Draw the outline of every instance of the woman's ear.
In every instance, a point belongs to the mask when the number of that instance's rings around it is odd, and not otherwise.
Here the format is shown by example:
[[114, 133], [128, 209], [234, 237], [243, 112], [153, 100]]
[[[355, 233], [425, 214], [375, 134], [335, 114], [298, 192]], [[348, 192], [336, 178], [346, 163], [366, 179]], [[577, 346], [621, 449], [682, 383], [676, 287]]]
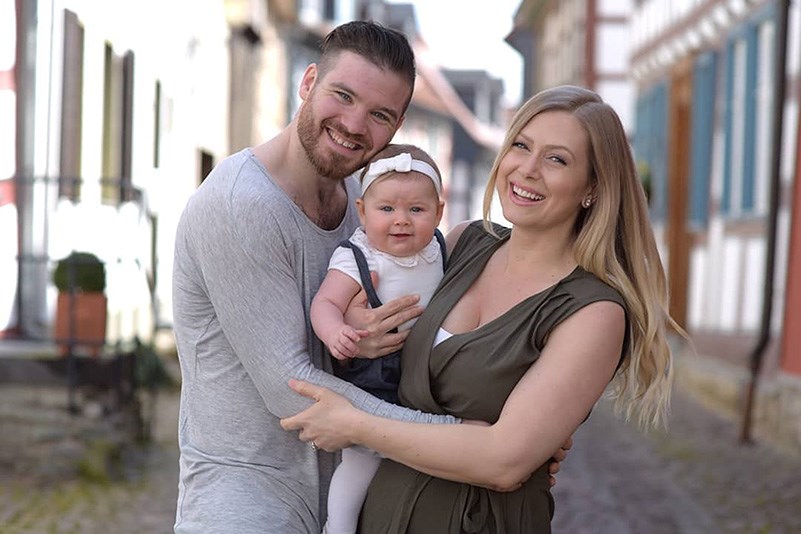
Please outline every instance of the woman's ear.
[[587, 208], [591, 206], [597, 199], [597, 186], [598, 185], [594, 184], [590, 186], [585, 192], [581, 203], [582, 207]]

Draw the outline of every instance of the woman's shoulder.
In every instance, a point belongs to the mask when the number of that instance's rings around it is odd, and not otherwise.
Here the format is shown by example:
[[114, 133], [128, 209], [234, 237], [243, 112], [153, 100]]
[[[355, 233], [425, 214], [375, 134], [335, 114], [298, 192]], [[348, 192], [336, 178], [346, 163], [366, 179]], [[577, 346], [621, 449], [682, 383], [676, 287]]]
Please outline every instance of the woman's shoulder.
[[447, 233], [446, 240], [447, 247], [449, 254], [468, 245], [483, 241], [490, 242], [495, 242], [508, 236], [511, 230], [508, 228], [495, 223], [491, 223], [492, 233], [488, 231], [483, 220], [468, 220], [458, 224]]
[[626, 308], [624, 299], [620, 292], [615, 288], [601, 279], [593, 273], [586, 270], [579, 266], [567, 277], [565, 278], [560, 286], [563, 292], [568, 294], [574, 298], [584, 301], [599, 301], [606, 300], [615, 302]]
[[624, 299], [616, 289], [606, 283], [594, 274], [585, 270], [579, 266], [544, 296], [544, 302], [537, 303], [535, 316], [538, 323], [537, 333], [534, 338], [535, 346], [542, 348], [551, 331], [569, 317], [586, 306], [603, 301], [612, 302], [619, 305], [627, 315], [627, 309]]

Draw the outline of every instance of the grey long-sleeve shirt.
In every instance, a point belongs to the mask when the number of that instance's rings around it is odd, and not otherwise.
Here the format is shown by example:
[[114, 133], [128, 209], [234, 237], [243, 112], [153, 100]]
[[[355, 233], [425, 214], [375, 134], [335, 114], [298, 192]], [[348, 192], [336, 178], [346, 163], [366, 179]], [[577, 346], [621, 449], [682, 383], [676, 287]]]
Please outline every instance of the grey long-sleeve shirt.
[[174, 327], [182, 373], [182, 385], [179, 423], [180, 475], [175, 532], [212, 533], [318, 533], [324, 520], [327, 489], [336, 456], [316, 451], [280, 427], [279, 419], [304, 410], [311, 402], [290, 390], [287, 381], [293, 377], [324, 386], [345, 395], [358, 407], [376, 415], [417, 422], [456, 422], [453, 418], [430, 415], [387, 404], [330, 375], [331, 364], [308, 322], [310, 303], [325, 274], [330, 254], [359, 224], [352, 201], [358, 193], [358, 183], [351, 177], [345, 182], [350, 200], [346, 215], [338, 228], [327, 232], [314, 225], [278, 186], [248, 148], [222, 161], [188, 201], [177, 230], [174, 269]]

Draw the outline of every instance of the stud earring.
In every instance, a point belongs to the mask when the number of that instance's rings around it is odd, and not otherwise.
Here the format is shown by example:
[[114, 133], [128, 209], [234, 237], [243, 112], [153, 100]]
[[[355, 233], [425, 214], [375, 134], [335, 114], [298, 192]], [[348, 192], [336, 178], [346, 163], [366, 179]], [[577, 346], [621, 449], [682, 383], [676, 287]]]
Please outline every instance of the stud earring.
[[585, 209], [590, 207], [592, 203], [592, 199], [591, 197], [587, 197], [582, 201], [582, 205]]

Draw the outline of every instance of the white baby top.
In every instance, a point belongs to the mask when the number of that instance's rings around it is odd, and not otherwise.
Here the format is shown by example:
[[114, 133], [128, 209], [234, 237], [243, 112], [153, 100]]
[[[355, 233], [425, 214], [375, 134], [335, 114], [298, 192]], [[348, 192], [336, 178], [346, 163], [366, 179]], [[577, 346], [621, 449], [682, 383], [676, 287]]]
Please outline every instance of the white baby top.
[[[361, 226], [353, 234], [349, 240], [360, 248], [365, 256], [369, 270], [378, 274], [377, 294], [382, 303], [386, 303], [393, 299], [404, 295], [415, 294], [420, 296], [420, 306], [426, 306], [443, 276], [443, 260], [440, 246], [435, 236], [418, 254], [406, 257], [396, 257], [378, 250], [371, 246]], [[329, 263], [329, 269], [336, 269], [346, 274], [362, 285], [353, 251], [346, 247], [338, 247], [334, 252]], [[399, 330], [411, 328], [416, 318], [400, 325]]]

